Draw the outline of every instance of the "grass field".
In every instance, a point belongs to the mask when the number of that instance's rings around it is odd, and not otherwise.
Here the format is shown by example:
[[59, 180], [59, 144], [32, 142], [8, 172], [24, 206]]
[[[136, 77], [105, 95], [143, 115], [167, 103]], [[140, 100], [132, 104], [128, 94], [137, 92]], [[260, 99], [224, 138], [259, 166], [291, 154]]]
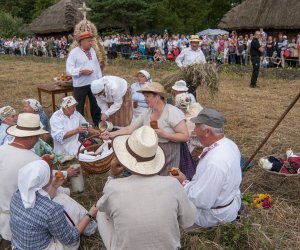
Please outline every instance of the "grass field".
[[[241, 188], [242, 192], [251, 194], [268, 192], [272, 196], [274, 203], [272, 208], [265, 210], [250, 208], [245, 208], [240, 221], [224, 226], [194, 234], [187, 234], [182, 232], [182, 249], [300, 249], [300, 223], [299, 219], [300, 203], [300, 178], [285, 178], [267, 174], [256, 165], [246, 173]], [[249, 157], [266, 135], [300, 89], [300, 80], [289, 81], [272, 79], [259, 79], [260, 89], [252, 89], [248, 88], [250, 76], [246, 74], [241, 77], [227, 71], [220, 75], [220, 91], [213, 97], [201, 90], [197, 90], [197, 98], [202, 106], [214, 108], [222, 112], [226, 119], [225, 129], [226, 135], [237, 143], [242, 153]], [[36, 84], [51, 83], [53, 78], [65, 71], [65, 62], [40, 58], [25, 58], [1, 56], [0, 60], [1, 64], [0, 85], [1, 94], [0, 106], [11, 105], [20, 111], [22, 98], [37, 97]], [[296, 152], [300, 152], [300, 102], [298, 102], [256, 157], [255, 162], [262, 156], [270, 154], [283, 153], [290, 147]], [[173, 64], [168, 64], [159, 66], [143, 62], [121, 61], [113, 61], [105, 69], [104, 73], [123, 77], [131, 83], [135, 81], [136, 72], [143, 68], [150, 71], [155, 81], [159, 81], [178, 70]], [[86, 191], [81, 194], [76, 194], [75, 198], [82, 202], [87, 208], [100, 197], [106, 176], [101, 176], [86, 176]], [[89, 238], [82, 236], [80, 249], [104, 249], [99, 234]], [[46, 112], [51, 115], [50, 98], [44, 94], [43, 99]]]

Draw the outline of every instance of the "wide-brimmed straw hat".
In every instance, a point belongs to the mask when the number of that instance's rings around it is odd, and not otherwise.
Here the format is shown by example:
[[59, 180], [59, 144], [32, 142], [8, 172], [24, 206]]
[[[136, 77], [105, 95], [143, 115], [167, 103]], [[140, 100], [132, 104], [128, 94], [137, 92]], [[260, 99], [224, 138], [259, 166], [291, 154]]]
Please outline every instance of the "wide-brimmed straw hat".
[[188, 88], [186, 82], [183, 80], [178, 80], [180, 81], [176, 81], [174, 85], [172, 87], [173, 90], [180, 91], [188, 91]]
[[78, 37], [77, 36], [77, 40], [78, 42], [84, 39], [89, 38], [93, 38], [93, 34], [87, 31], [85, 32], [80, 33]]
[[48, 133], [48, 131], [43, 130], [40, 126], [40, 118], [38, 114], [26, 113], [21, 113], [23, 114], [19, 114], [17, 124], [9, 127], [6, 129], [7, 134], [18, 137], [26, 137], [44, 134]]
[[152, 82], [151, 84], [145, 86], [136, 92], [142, 93], [145, 92], [152, 92], [157, 94], [165, 98], [166, 96], [166, 92], [164, 88], [160, 83], [156, 82]]
[[192, 35], [190, 39], [190, 42], [200, 42], [199, 36], [197, 35]]
[[134, 131], [131, 135], [127, 135], [117, 136], [113, 141], [113, 149], [116, 156], [120, 163], [130, 171], [133, 173], [141, 175], [154, 175], [159, 173], [162, 169], [165, 164], [165, 156], [163, 151], [158, 145], [158, 138], [156, 133], [151, 127], [147, 126], [143, 126], [138, 129]]

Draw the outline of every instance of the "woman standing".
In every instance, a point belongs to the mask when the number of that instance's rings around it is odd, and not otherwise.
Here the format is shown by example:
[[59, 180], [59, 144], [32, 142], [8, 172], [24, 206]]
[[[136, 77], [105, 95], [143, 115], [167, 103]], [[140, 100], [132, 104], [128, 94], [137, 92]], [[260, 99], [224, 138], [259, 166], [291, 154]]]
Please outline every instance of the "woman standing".
[[168, 168], [173, 167], [179, 167], [180, 161], [180, 143], [188, 141], [189, 137], [184, 115], [182, 111], [172, 105], [166, 103], [165, 99], [166, 97], [166, 93], [164, 87], [160, 84], [153, 81], [151, 85], [146, 85], [142, 90], [136, 91], [144, 94], [145, 100], [149, 107], [146, 113], [140, 116], [136, 119], [128, 126], [117, 131], [113, 132], [105, 132], [101, 134], [103, 139], [113, 138], [116, 136], [121, 135], [130, 134], [138, 128], [144, 125], [153, 127], [158, 137], [159, 146], [163, 149], [166, 158], [165, 165], [160, 175], [168, 175]]

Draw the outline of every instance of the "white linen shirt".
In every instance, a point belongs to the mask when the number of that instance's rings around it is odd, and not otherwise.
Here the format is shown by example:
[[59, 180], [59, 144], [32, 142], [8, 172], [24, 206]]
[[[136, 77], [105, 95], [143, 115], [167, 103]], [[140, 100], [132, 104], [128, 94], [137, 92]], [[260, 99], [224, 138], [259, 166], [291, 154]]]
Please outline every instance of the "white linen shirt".
[[64, 114], [61, 108], [54, 113], [50, 119], [51, 135], [53, 139], [54, 145], [54, 152], [60, 154], [66, 154], [73, 155], [77, 154], [80, 143], [78, 140], [79, 134], [73, 136], [63, 140], [64, 135], [68, 132], [72, 130], [76, 129], [83, 123], [87, 123], [84, 117], [77, 111], [76, 111], [69, 117]]
[[[128, 86], [127, 82], [125, 79], [115, 76], [103, 76], [108, 80], [108, 84], [105, 85], [105, 96], [103, 95], [99, 96], [95, 96], [97, 101], [97, 103], [101, 110], [101, 113], [107, 115], [108, 117], [118, 111], [121, 107], [123, 103], [123, 97], [126, 93]], [[113, 104], [110, 107], [107, 105], [111, 103]]]
[[9, 126], [10, 125], [8, 125], [4, 123], [3, 122], [0, 126], [0, 145], [5, 145], [9, 144], [14, 141], [14, 136], [9, 135], [6, 131]]
[[[191, 182], [187, 183], [184, 188], [189, 198], [197, 208], [196, 224], [202, 227], [212, 227], [226, 222], [230, 222], [236, 219], [239, 210], [241, 205], [241, 199], [240, 186], [242, 178], [240, 163], [241, 155], [237, 145], [232, 141], [224, 137], [217, 142], [217, 146], [209, 148], [204, 148], [203, 152], [208, 151], [204, 157], [200, 159], [194, 176]], [[229, 206], [218, 209], [213, 209], [213, 207], [223, 206], [229, 204], [233, 199], [233, 201]]]
[[181, 52], [178, 56], [175, 61], [178, 67], [184, 67], [195, 64], [202, 63], [206, 63], [206, 59], [200, 47], [197, 51], [193, 51], [190, 47], [181, 51]]
[[[67, 59], [66, 66], [66, 70], [67, 74], [71, 75], [73, 80], [73, 87], [80, 87], [85, 86], [91, 84], [92, 81], [98, 79], [102, 77], [102, 73], [96, 54], [95, 50], [92, 48], [90, 50], [92, 58], [92, 60], [89, 60], [85, 53], [80, 47], [75, 47], [77, 48], [72, 49]], [[79, 71], [85, 69], [93, 70], [93, 73], [89, 75], [80, 75]]]

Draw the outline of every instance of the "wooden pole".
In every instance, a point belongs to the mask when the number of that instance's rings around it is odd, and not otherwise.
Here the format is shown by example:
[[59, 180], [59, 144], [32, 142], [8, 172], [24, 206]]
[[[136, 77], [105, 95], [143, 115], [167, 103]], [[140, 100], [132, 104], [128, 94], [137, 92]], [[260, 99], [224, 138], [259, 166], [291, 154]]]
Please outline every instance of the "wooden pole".
[[259, 151], [265, 144], [276, 129], [279, 125], [281, 122], [293, 107], [297, 102], [300, 97], [300, 92], [299, 92], [292, 102], [284, 112], [273, 127], [269, 133], [261, 143], [252, 155], [247, 161], [243, 167], [243, 169], [247, 169], [247, 168], [250, 163], [254, 158]]

